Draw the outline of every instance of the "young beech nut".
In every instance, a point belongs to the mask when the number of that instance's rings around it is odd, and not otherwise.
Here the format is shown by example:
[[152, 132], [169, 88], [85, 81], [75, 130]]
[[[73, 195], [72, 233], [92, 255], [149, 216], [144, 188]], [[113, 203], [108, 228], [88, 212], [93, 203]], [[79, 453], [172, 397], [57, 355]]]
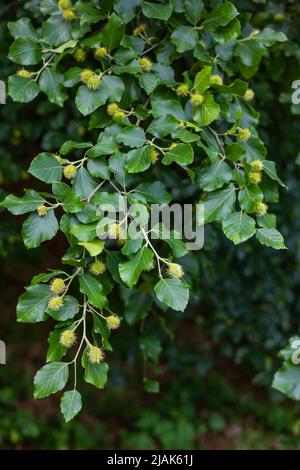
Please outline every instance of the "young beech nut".
[[65, 178], [70, 180], [73, 179], [76, 174], [77, 170], [75, 165], [71, 164], [70, 164], [66, 166], [65, 167], [63, 171], [63, 175], [64, 173]]
[[60, 278], [57, 278], [53, 279], [50, 286], [50, 290], [53, 292], [58, 294], [64, 291], [66, 286], [64, 280]]
[[110, 330], [114, 330], [119, 328], [121, 320], [120, 319], [117, 315], [113, 314], [105, 318], [107, 325]]
[[42, 217], [46, 215], [48, 211], [48, 210], [47, 206], [46, 206], [42, 204], [37, 207], [37, 212], [40, 217]]
[[242, 141], [246, 142], [250, 137], [251, 136], [251, 132], [249, 128], [242, 128], [244, 129], [240, 129], [237, 134], [237, 138]]
[[74, 331], [72, 330], [65, 330], [61, 335], [59, 341], [61, 345], [67, 348], [68, 348], [72, 347], [75, 343], [77, 338]]
[[146, 57], [143, 57], [139, 59], [139, 64], [142, 69], [142, 70], [147, 72], [151, 70], [152, 66], [152, 64], [151, 60]]
[[87, 354], [89, 362], [93, 364], [97, 364], [103, 361], [105, 356], [103, 350], [100, 348], [96, 346], [91, 346], [89, 349]]
[[63, 305], [63, 297], [58, 295], [51, 297], [50, 300], [48, 302], [48, 307], [53, 310], [58, 311]]
[[260, 172], [256, 172], [252, 171], [249, 174], [249, 181], [253, 184], [257, 185], [261, 183], [262, 177]]
[[202, 105], [204, 101], [204, 96], [201, 94], [196, 93], [191, 96], [191, 101], [192, 105], [196, 107]]
[[101, 261], [94, 261], [90, 266], [90, 271], [95, 275], [100, 275], [104, 272], [106, 268], [105, 264]]
[[183, 277], [184, 273], [181, 265], [176, 263], [169, 263], [168, 265], [167, 272], [170, 277], [176, 279], [180, 279]]

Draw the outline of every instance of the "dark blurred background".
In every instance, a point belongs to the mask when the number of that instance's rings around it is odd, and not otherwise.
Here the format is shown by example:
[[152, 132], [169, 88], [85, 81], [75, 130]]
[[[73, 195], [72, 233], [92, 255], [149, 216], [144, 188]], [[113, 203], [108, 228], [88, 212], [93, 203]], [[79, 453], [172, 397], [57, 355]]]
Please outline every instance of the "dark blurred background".
[[[300, 407], [270, 389], [273, 374], [280, 363], [276, 356], [289, 337], [299, 332], [300, 304], [298, 300], [300, 281], [299, 258], [299, 219], [300, 173], [296, 160], [300, 146], [300, 105], [291, 105], [291, 83], [300, 78], [300, 46], [299, 42], [300, 6], [298, 1], [259, 1], [238, 1], [238, 9], [253, 13], [253, 27], [271, 26], [287, 33], [290, 42], [272, 47], [251, 84], [255, 92], [254, 106], [260, 113], [260, 131], [272, 159], [278, 162], [279, 173], [290, 189], [281, 193], [281, 201], [277, 208], [278, 226], [285, 236], [289, 251], [275, 252], [250, 241], [238, 248], [233, 246], [216, 230], [210, 228], [206, 235], [207, 242], [203, 251], [192, 258], [193, 268], [198, 273], [199, 285], [195, 286], [191, 309], [183, 314], [176, 314], [172, 327], [176, 340], [165, 337], [161, 357], [154, 374], [161, 384], [160, 394], [148, 394], [143, 391], [141, 358], [135, 340], [135, 329], [124, 326], [113, 338], [114, 353], [109, 358], [112, 368], [108, 387], [103, 392], [80, 383], [84, 398], [84, 410], [78, 419], [66, 425], [59, 413], [59, 397], [35, 401], [32, 397], [32, 380], [36, 370], [43, 364], [50, 325], [25, 325], [16, 323], [15, 310], [17, 299], [33, 275], [58, 266], [67, 245], [63, 238], [57, 238], [32, 251], [26, 251], [20, 237], [21, 220], [1, 210], [0, 215], [0, 313], [0, 338], [7, 343], [7, 366], [0, 366], [0, 449], [237, 449], [300, 448]], [[30, 161], [40, 150], [55, 151], [68, 137], [78, 141], [86, 133], [87, 123], [68, 102], [62, 110], [41, 97], [32, 103], [24, 105], [14, 103], [10, 100], [0, 108], [0, 199], [10, 192], [21, 195], [24, 187], [37, 187], [26, 170]], [[23, 16], [32, 16], [38, 25], [38, 1], [0, 2], [0, 79], [4, 80], [16, 70], [6, 58], [10, 40], [6, 24]]]

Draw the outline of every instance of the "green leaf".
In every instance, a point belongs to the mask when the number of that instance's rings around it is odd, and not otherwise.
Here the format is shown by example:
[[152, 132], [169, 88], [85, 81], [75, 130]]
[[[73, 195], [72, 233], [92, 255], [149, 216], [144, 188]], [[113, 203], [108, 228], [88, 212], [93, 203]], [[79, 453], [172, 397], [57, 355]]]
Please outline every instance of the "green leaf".
[[153, 379], [148, 379], [144, 380], [144, 388], [146, 392], [151, 393], [159, 393], [160, 389], [160, 385], [158, 381]]
[[216, 120], [219, 115], [220, 111], [220, 107], [219, 106], [215, 101], [213, 95], [210, 94], [206, 96], [204, 101], [201, 106], [200, 106], [195, 110], [193, 118], [199, 126], [206, 126], [208, 125], [215, 120]]
[[152, 266], [153, 254], [152, 250], [143, 246], [133, 257], [133, 258], [128, 261], [120, 263], [119, 268], [120, 277], [127, 286], [131, 287], [137, 283], [142, 271], [149, 269]]
[[173, 230], [168, 229], [162, 224], [158, 224], [151, 229], [151, 234], [155, 234], [158, 238], [165, 241], [170, 247], [172, 251], [175, 258], [178, 258], [184, 256], [188, 253], [185, 244], [182, 240], [179, 233]]
[[34, 378], [34, 398], [39, 399], [44, 398], [61, 390], [64, 388], [68, 380], [69, 374], [68, 367], [68, 363], [60, 362], [52, 362], [54, 363], [49, 363], [42, 367], [37, 373]]
[[280, 233], [279, 231], [274, 228], [259, 228], [256, 233], [256, 237], [260, 242], [262, 244], [275, 249], [286, 249], [286, 248], [283, 237]]
[[127, 23], [131, 21], [135, 16], [137, 7], [142, 3], [142, 0], [117, 0], [114, 4], [114, 8], [116, 12], [122, 19], [125, 23]]
[[244, 186], [239, 192], [238, 198], [241, 209], [242, 209], [249, 212], [253, 212], [257, 203], [258, 202], [263, 200], [263, 194], [260, 188], [256, 185], [251, 185], [247, 186]]
[[77, 172], [73, 181], [73, 190], [82, 198], [86, 198], [96, 189], [98, 185], [96, 180], [94, 180], [87, 170], [83, 167], [81, 167]]
[[137, 289], [131, 289], [124, 288], [122, 291], [122, 296], [124, 300], [125, 305], [124, 306], [124, 315], [126, 320], [129, 325], [132, 325], [145, 318], [151, 306], [148, 294]]
[[233, 213], [226, 217], [223, 221], [222, 227], [223, 231], [227, 238], [228, 238], [236, 245], [241, 243], [252, 237], [255, 233], [255, 221], [252, 217], [242, 212], [237, 212]]
[[32, 41], [38, 41], [37, 33], [32, 24], [30, 19], [28, 18], [20, 18], [18, 21], [14, 22], [9, 22], [8, 21], [7, 26], [10, 32], [14, 39], [28, 39]]
[[185, 0], [184, 5], [185, 15], [187, 19], [191, 24], [196, 25], [200, 20], [202, 16], [203, 10], [203, 1], [201, 0]]
[[187, 305], [189, 297], [189, 289], [187, 285], [182, 281], [175, 279], [162, 279], [154, 286], [155, 293], [159, 301], [165, 304], [174, 310], [179, 311], [184, 311]]
[[273, 380], [272, 387], [277, 390], [281, 392], [285, 395], [294, 400], [300, 400], [300, 370], [299, 366], [296, 366], [286, 362], [276, 373]]
[[62, 90], [62, 86], [64, 82], [64, 77], [62, 73], [58, 72], [48, 66], [42, 73], [39, 79], [39, 84], [40, 88], [47, 96], [50, 102], [54, 103], [61, 107], [63, 106], [64, 102], [68, 97]]
[[80, 292], [86, 294], [90, 303], [96, 307], [102, 308], [107, 304], [107, 300], [103, 292], [103, 288], [101, 282], [90, 273], [86, 271], [86, 273], [79, 276]]
[[263, 43], [255, 39], [249, 39], [243, 42], [238, 42], [234, 50], [234, 55], [239, 57], [239, 58], [244, 65], [248, 67], [253, 67], [257, 66], [261, 59], [264, 54], [265, 50]]
[[170, 17], [172, 13], [173, 8], [171, 4], [166, 5], [154, 3], [147, 2], [143, 2], [143, 13], [146, 17], [156, 19], [163, 20], [167, 21]]
[[264, 160], [263, 161], [263, 171], [273, 180], [279, 183], [281, 186], [286, 188], [286, 186], [283, 182], [278, 176], [276, 168], [276, 164], [274, 161]]
[[60, 361], [63, 356], [67, 353], [68, 349], [60, 344], [60, 337], [62, 333], [62, 329], [56, 329], [49, 333], [48, 341], [49, 345], [47, 353], [47, 357], [46, 361], [49, 362], [55, 362]]
[[72, 26], [71, 26], [70, 22], [65, 21], [62, 15], [52, 15], [47, 21], [43, 23], [42, 30], [42, 38], [48, 45], [53, 46], [57, 46], [61, 44], [65, 43], [71, 39], [71, 30]]
[[190, 144], [181, 143], [176, 145], [177, 146], [173, 148], [168, 151], [164, 156], [162, 160], [162, 163], [166, 165], [170, 165], [173, 161], [180, 165], [187, 165], [193, 162], [194, 156], [193, 148], [192, 148]]
[[132, 148], [138, 148], [142, 146], [143, 146], [146, 141], [145, 133], [144, 132], [142, 128], [133, 126], [129, 126], [125, 128], [117, 135], [117, 142], [119, 143], [123, 143], [123, 144]]
[[36, 82], [32, 79], [18, 76], [17, 75], [9, 76], [8, 83], [9, 96], [10, 95], [14, 102], [18, 102], [27, 103], [31, 101], [36, 98], [39, 93], [39, 88]]
[[105, 244], [106, 243], [102, 240], [92, 240], [94, 241], [86, 242], [81, 242], [77, 244], [81, 246], [82, 246], [87, 250], [91, 257], [92, 255], [93, 257], [98, 255], [103, 251]]
[[233, 177], [232, 171], [228, 164], [221, 160], [219, 160], [207, 166], [200, 171], [199, 178], [199, 183], [200, 187], [204, 189], [204, 191], [213, 191], [223, 186], [227, 183], [232, 180], [232, 175]]
[[171, 201], [172, 197], [168, 192], [165, 187], [163, 183], [156, 181], [158, 182], [150, 183], [142, 183], [136, 187], [134, 191], [142, 195], [146, 198], [147, 201], [160, 204], [168, 203]]
[[18, 64], [23, 65], [34, 65], [39, 63], [42, 57], [41, 47], [38, 43], [29, 39], [25, 39], [18, 38], [14, 42], [9, 49], [9, 56], [8, 54], [9, 59]]
[[109, 351], [113, 350], [111, 345], [109, 341], [110, 333], [110, 331], [105, 320], [101, 317], [95, 314], [93, 316], [93, 328], [94, 332], [100, 334], [102, 338], [102, 344], [104, 349]]
[[60, 154], [62, 155], [66, 155], [72, 151], [74, 149], [86, 149], [92, 147], [92, 143], [88, 142], [80, 142], [69, 140], [65, 142], [64, 143], [60, 149]]
[[104, 180], [109, 180], [110, 178], [110, 173], [108, 165], [106, 161], [104, 160], [92, 160], [88, 161], [87, 168], [89, 172], [93, 177], [100, 178]]
[[28, 172], [32, 175], [44, 182], [49, 183], [53, 183], [61, 180], [62, 174], [62, 168], [61, 164], [54, 155], [49, 153], [43, 152], [36, 156], [32, 162], [29, 168]]
[[100, 389], [104, 388], [107, 382], [107, 379], [109, 368], [108, 364], [104, 362], [96, 364], [92, 364], [88, 359], [87, 355], [85, 351], [82, 357], [82, 365], [85, 369], [85, 373], [84, 378], [85, 382], [89, 383], [95, 386]]
[[26, 288], [26, 292], [20, 296], [17, 306], [17, 321], [24, 323], [34, 323], [43, 321], [47, 319], [47, 316], [45, 312], [48, 302], [50, 298], [53, 294], [50, 290], [49, 286], [45, 285], [41, 285], [37, 284]]
[[32, 213], [25, 221], [23, 225], [22, 231], [22, 235], [26, 248], [35, 248], [43, 242], [47, 240], [51, 240], [56, 234], [58, 232], [59, 226], [53, 210], [54, 209], [50, 209], [45, 216], [40, 217], [37, 213]]
[[60, 408], [66, 422], [68, 422], [72, 420], [81, 410], [82, 406], [82, 402], [81, 395], [77, 390], [74, 390], [70, 391], [65, 391], [61, 399]]
[[0, 201], [0, 206], [4, 207], [9, 210], [12, 214], [17, 215], [26, 214], [24, 213], [35, 211], [39, 205], [44, 204], [45, 200], [40, 194], [33, 190], [25, 190], [25, 194], [21, 197], [17, 197], [13, 195], [8, 195], [1, 203]]
[[235, 187], [232, 183], [226, 188], [215, 191], [211, 193], [207, 194], [206, 198], [202, 201], [204, 206], [204, 223], [208, 223], [214, 221], [219, 221], [234, 211], [236, 200], [236, 192]]
[[210, 32], [215, 30], [222, 25], [224, 27], [238, 15], [238, 12], [233, 3], [226, 1], [223, 4], [215, 6], [206, 18], [202, 25], [206, 31]]
[[142, 172], [146, 170], [150, 167], [151, 163], [151, 151], [152, 149], [150, 145], [137, 149], [131, 150], [127, 155], [127, 164], [126, 166], [128, 173], [137, 173]]
[[211, 80], [211, 73], [212, 67], [210, 66], [205, 66], [201, 71], [196, 74], [194, 82], [194, 89], [195, 89], [197, 93], [202, 94], [212, 85]]
[[142, 334], [139, 340], [139, 343], [141, 351], [150, 359], [154, 361], [157, 361], [162, 351], [162, 346], [160, 341], [156, 336], [144, 333], [145, 334]]
[[67, 296], [64, 296], [63, 303], [62, 307], [58, 310], [53, 310], [49, 308], [47, 308], [46, 313], [50, 315], [53, 318], [58, 321], [63, 321], [74, 318], [74, 317], [79, 311], [79, 305], [77, 299], [69, 295], [65, 295]]
[[90, 89], [84, 85], [80, 86], [78, 90], [76, 95], [75, 102], [77, 109], [85, 116], [90, 114], [94, 111], [99, 107], [106, 103], [108, 96], [105, 91], [104, 93], [101, 83], [99, 88], [95, 90]]
[[93, 241], [96, 237], [97, 234], [96, 231], [98, 223], [96, 221], [95, 223], [87, 224], [77, 224], [72, 226], [70, 230], [70, 233], [76, 237], [79, 241], [85, 242], [89, 242]]
[[183, 53], [187, 51], [191, 50], [195, 48], [198, 40], [199, 39], [197, 31], [193, 27], [189, 26], [180, 26], [175, 28], [171, 35], [171, 41], [176, 47], [177, 53]]
[[103, 45], [107, 47], [109, 51], [110, 51], [118, 46], [124, 34], [125, 29], [125, 25], [121, 19], [114, 13], [110, 16], [106, 25], [102, 31], [102, 41]]
[[111, 76], [106, 76], [102, 78], [101, 85], [101, 89], [104, 95], [105, 95], [111, 100], [109, 101], [119, 102], [121, 101], [125, 88], [123, 81], [118, 77], [110, 75]]

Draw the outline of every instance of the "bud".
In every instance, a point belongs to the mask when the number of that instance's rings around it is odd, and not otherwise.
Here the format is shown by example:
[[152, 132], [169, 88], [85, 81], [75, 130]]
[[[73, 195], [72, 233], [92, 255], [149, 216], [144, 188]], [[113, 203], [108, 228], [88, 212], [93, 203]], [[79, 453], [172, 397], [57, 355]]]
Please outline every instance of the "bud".
[[105, 356], [103, 350], [96, 346], [91, 346], [87, 354], [89, 362], [93, 364], [98, 364], [103, 361]]
[[107, 107], [107, 113], [112, 116], [113, 116], [118, 112], [119, 112], [120, 109], [117, 103], [110, 103]]
[[263, 169], [263, 162], [260, 160], [255, 160], [251, 162], [250, 165], [253, 171], [257, 172], [261, 172]]
[[251, 101], [254, 97], [254, 92], [251, 88], [247, 89], [243, 97], [245, 101]]
[[154, 164], [157, 162], [158, 158], [158, 153], [156, 149], [154, 148], [151, 149], [150, 157], [151, 163]]
[[182, 84], [178, 86], [176, 91], [179, 96], [187, 96], [189, 93], [189, 89], [188, 85], [184, 84]]
[[142, 33], [145, 32], [146, 28], [146, 25], [144, 24], [142, 24], [138, 26], [133, 30], [133, 34], [134, 36], [138, 36]]
[[283, 22], [285, 19], [285, 14], [281, 12], [276, 13], [273, 17], [274, 21], [277, 22]]
[[86, 51], [84, 49], [80, 48], [79, 48], [75, 50], [74, 54], [73, 54], [76, 61], [82, 63], [80, 62], [84, 62], [86, 58]]
[[150, 71], [152, 67], [152, 63], [151, 60], [146, 57], [143, 57], [139, 59], [139, 64], [143, 71], [148, 72]]
[[105, 271], [106, 267], [104, 263], [100, 261], [96, 261], [90, 265], [90, 271], [95, 275], [101, 275]]
[[58, 294], [64, 291], [66, 286], [64, 280], [60, 278], [54, 278], [51, 283], [50, 290], [53, 292]]
[[176, 279], [180, 279], [183, 277], [184, 273], [181, 265], [176, 263], [169, 263], [168, 266], [168, 271], [167, 269], [168, 275], [172, 278]]
[[42, 204], [37, 207], [37, 212], [40, 217], [42, 217], [46, 215], [48, 211], [48, 208], [44, 205]]
[[59, 341], [61, 345], [67, 348], [68, 348], [72, 347], [75, 343], [77, 338], [74, 331], [72, 330], [65, 330], [61, 335]]
[[71, 9], [67, 9], [63, 10], [63, 16], [66, 21], [71, 22], [75, 20], [76, 18], [76, 16], [73, 10]]
[[242, 128], [244, 129], [240, 129], [237, 134], [237, 138], [242, 141], [246, 142], [250, 137], [251, 136], [251, 132], [249, 128]]
[[200, 94], [196, 93], [198, 94], [193, 94], [191, 97], [191, 101], [192, 105], [196, 107], [202, 105], [204, 101], [204, 96]]
[[110, 330], [114, 330], [119, 328], [121, 320], [120, 319], [117, 315], [113, 314], [105, 318], [107, 325]]
[[113, 118], [118, 121], [123, 121], [126, 117], [126, 115], [124, 111], [119, 110], [119, 111], [114, 114]]
[[69, 164], [64, 168], [63, 173], [66, 179], [70, 180], [73, 179], [76, 174], [77, 170], [75, 165], [71, 164]]
[[16, 75], [24, 78], [31, 78], [32, 74], [33, 76], [32, 72], [29, 71], [23, 68], [19, 70], [16, 73]]
[[102, 59], [108, 55], [108, 51], [106, 47], [100, 47], [96, 49], [95, 48], [94, 54], [96, 59]]
[[221, 76], [217, 74], [212, 74], [214, 75], [211, 75], [210, 79], [211, 83], [217, 85], [221, 85], [223, 84], [223, 80]]
[[260, 172], [256, 172], [252, 171], [249, 174], [249, 181], [253, 184], [257, 185], [261, 183], [262, 177]]
[[48, 308], [52, 309], [53, 310], [58, 311], [63, 305], [63, 297], [61, 296], [55, 295], [57, 296], [53, 296], [48, 302]]
[[268, 208], [267, 204], [263, 203], [264, 202], [260, 202], [256, 204], [255, 211], [258, 216], [264, 216], [267, 212]]
[[70, 0], [59, 0], [58, 5], [59, 9], [63, 10], [68, 9], [73, 5], [71, 4]]
[[110, 238], [116, 239], [120, 237], [121, 230], [120, 229], [120, 224], [118, 223], [112, 223], [109, 228], [108, 230], [108, 234]]
[[175, 148], [176, 146], [177, 148], [177, 143], [174, 142], [170, 144], [172, 145], [169, 146], [169, 150], [171, 150]]
[[186, 127], [184, 122], [182, 120], [179, 124], [179, 128], [181, 129], [185, 129], [185, 127]]
[[89, 88], [94, 90], [98, 88], [100, 84], [101, 80], [101, 77], [91, 70], [87, 69], [81, 73], [81, 81]]

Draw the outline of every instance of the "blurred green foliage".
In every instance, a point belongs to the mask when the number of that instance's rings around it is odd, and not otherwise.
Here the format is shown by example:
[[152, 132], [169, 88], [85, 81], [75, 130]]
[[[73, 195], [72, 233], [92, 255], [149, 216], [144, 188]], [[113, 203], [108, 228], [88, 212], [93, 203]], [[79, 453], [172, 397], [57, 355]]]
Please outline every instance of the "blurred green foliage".
[[[160, 370], [164, 371], [160, 395], [148, 395], [142, 391], [140, 380], [132, 370], [133, 364], [140, 361], [130, 343], [130, 332], [125, 330], [118, 340], [119, 357], [114, 360], [111, 383], [104, 396], [87, 389], [87, 410], [78, 421], [66, 426], [56, 412], [57, 399], [37, 404], [30, 398], [32, 391], [32, 372], [43, 353], [37, 342], [37, 332], [29, 333], [29, 327], [16, 325], [13, 311], [17, 295], [21, 292], [24, 279], [22, 271], [27, 272], [27, 279], [47, 255], [47, 247], [26, 255], [19, 240], [18, 229], [12, 217], [1, 212], [0, 233], [0, 256], [7, 259], [1, 263], [1, 276], [5, 277], [1, 302], [0, 336], [7, 341], [9, 366], [0, 368], [0, 448], [82, 449], [119, 448], [127, 449], [270, 448], [299, 448], [300, 425], [297, 404], [284, 402], [277, 392], [270, 392], [270, 382], [279, 362], [275, 355], [291, 335], [300, 333], [298, 292], [300, 281], [299, 258], [299, 168], [295, 164], [300, 142], [300, 105], [291, 105], [291, 83], [300, 78], [299, 47], [300, 6], [297, 1], [243, 1], [238, 2], [239, 10], [252, 11], [254, 27], [271, 26], [288, 34], [289, 42], [272, 48], [251, 85], [255, 92], [256, 107], [261, 113], [260, 128], [272, 159], [277, 161], [281, 174], [290, 191], [281, 194], [281, 204], [277, 208], [278, 224], [284, 234], [289, 252], [275, 252], [250, 241], [239, 249], [233, 246], [210, 228], [205, 249], [199, 263], [192, 261], [194, 269], [199, 272], [198, 285], [194, 286], [194, 305], [186, 314], [175, 317], [172, 329], [177, 329], [178, 344], [167, 340]], [[75, 139], [84, 132], [84, 127], [73, 109], [58, 109], [41, 98], [32, 105], [8, 104], [0, 108], [0, 196], [21, 187], [28, 176], [25, 170], [34, 153], [40, 150], [55, 150], [65, 139], [64, 133]], [[6, 22], [29, 14], [34, 15], [37, 1], [18, 2], [17, 12], [10, 4], [1, 9], [0, 40], [1, 79], [12, 73], [12, 65], [5, 59], [9, 42]], [[41, 344], [47, 335], [44, 330]], [[257, 385], [251, 385], [252, 378]]]

